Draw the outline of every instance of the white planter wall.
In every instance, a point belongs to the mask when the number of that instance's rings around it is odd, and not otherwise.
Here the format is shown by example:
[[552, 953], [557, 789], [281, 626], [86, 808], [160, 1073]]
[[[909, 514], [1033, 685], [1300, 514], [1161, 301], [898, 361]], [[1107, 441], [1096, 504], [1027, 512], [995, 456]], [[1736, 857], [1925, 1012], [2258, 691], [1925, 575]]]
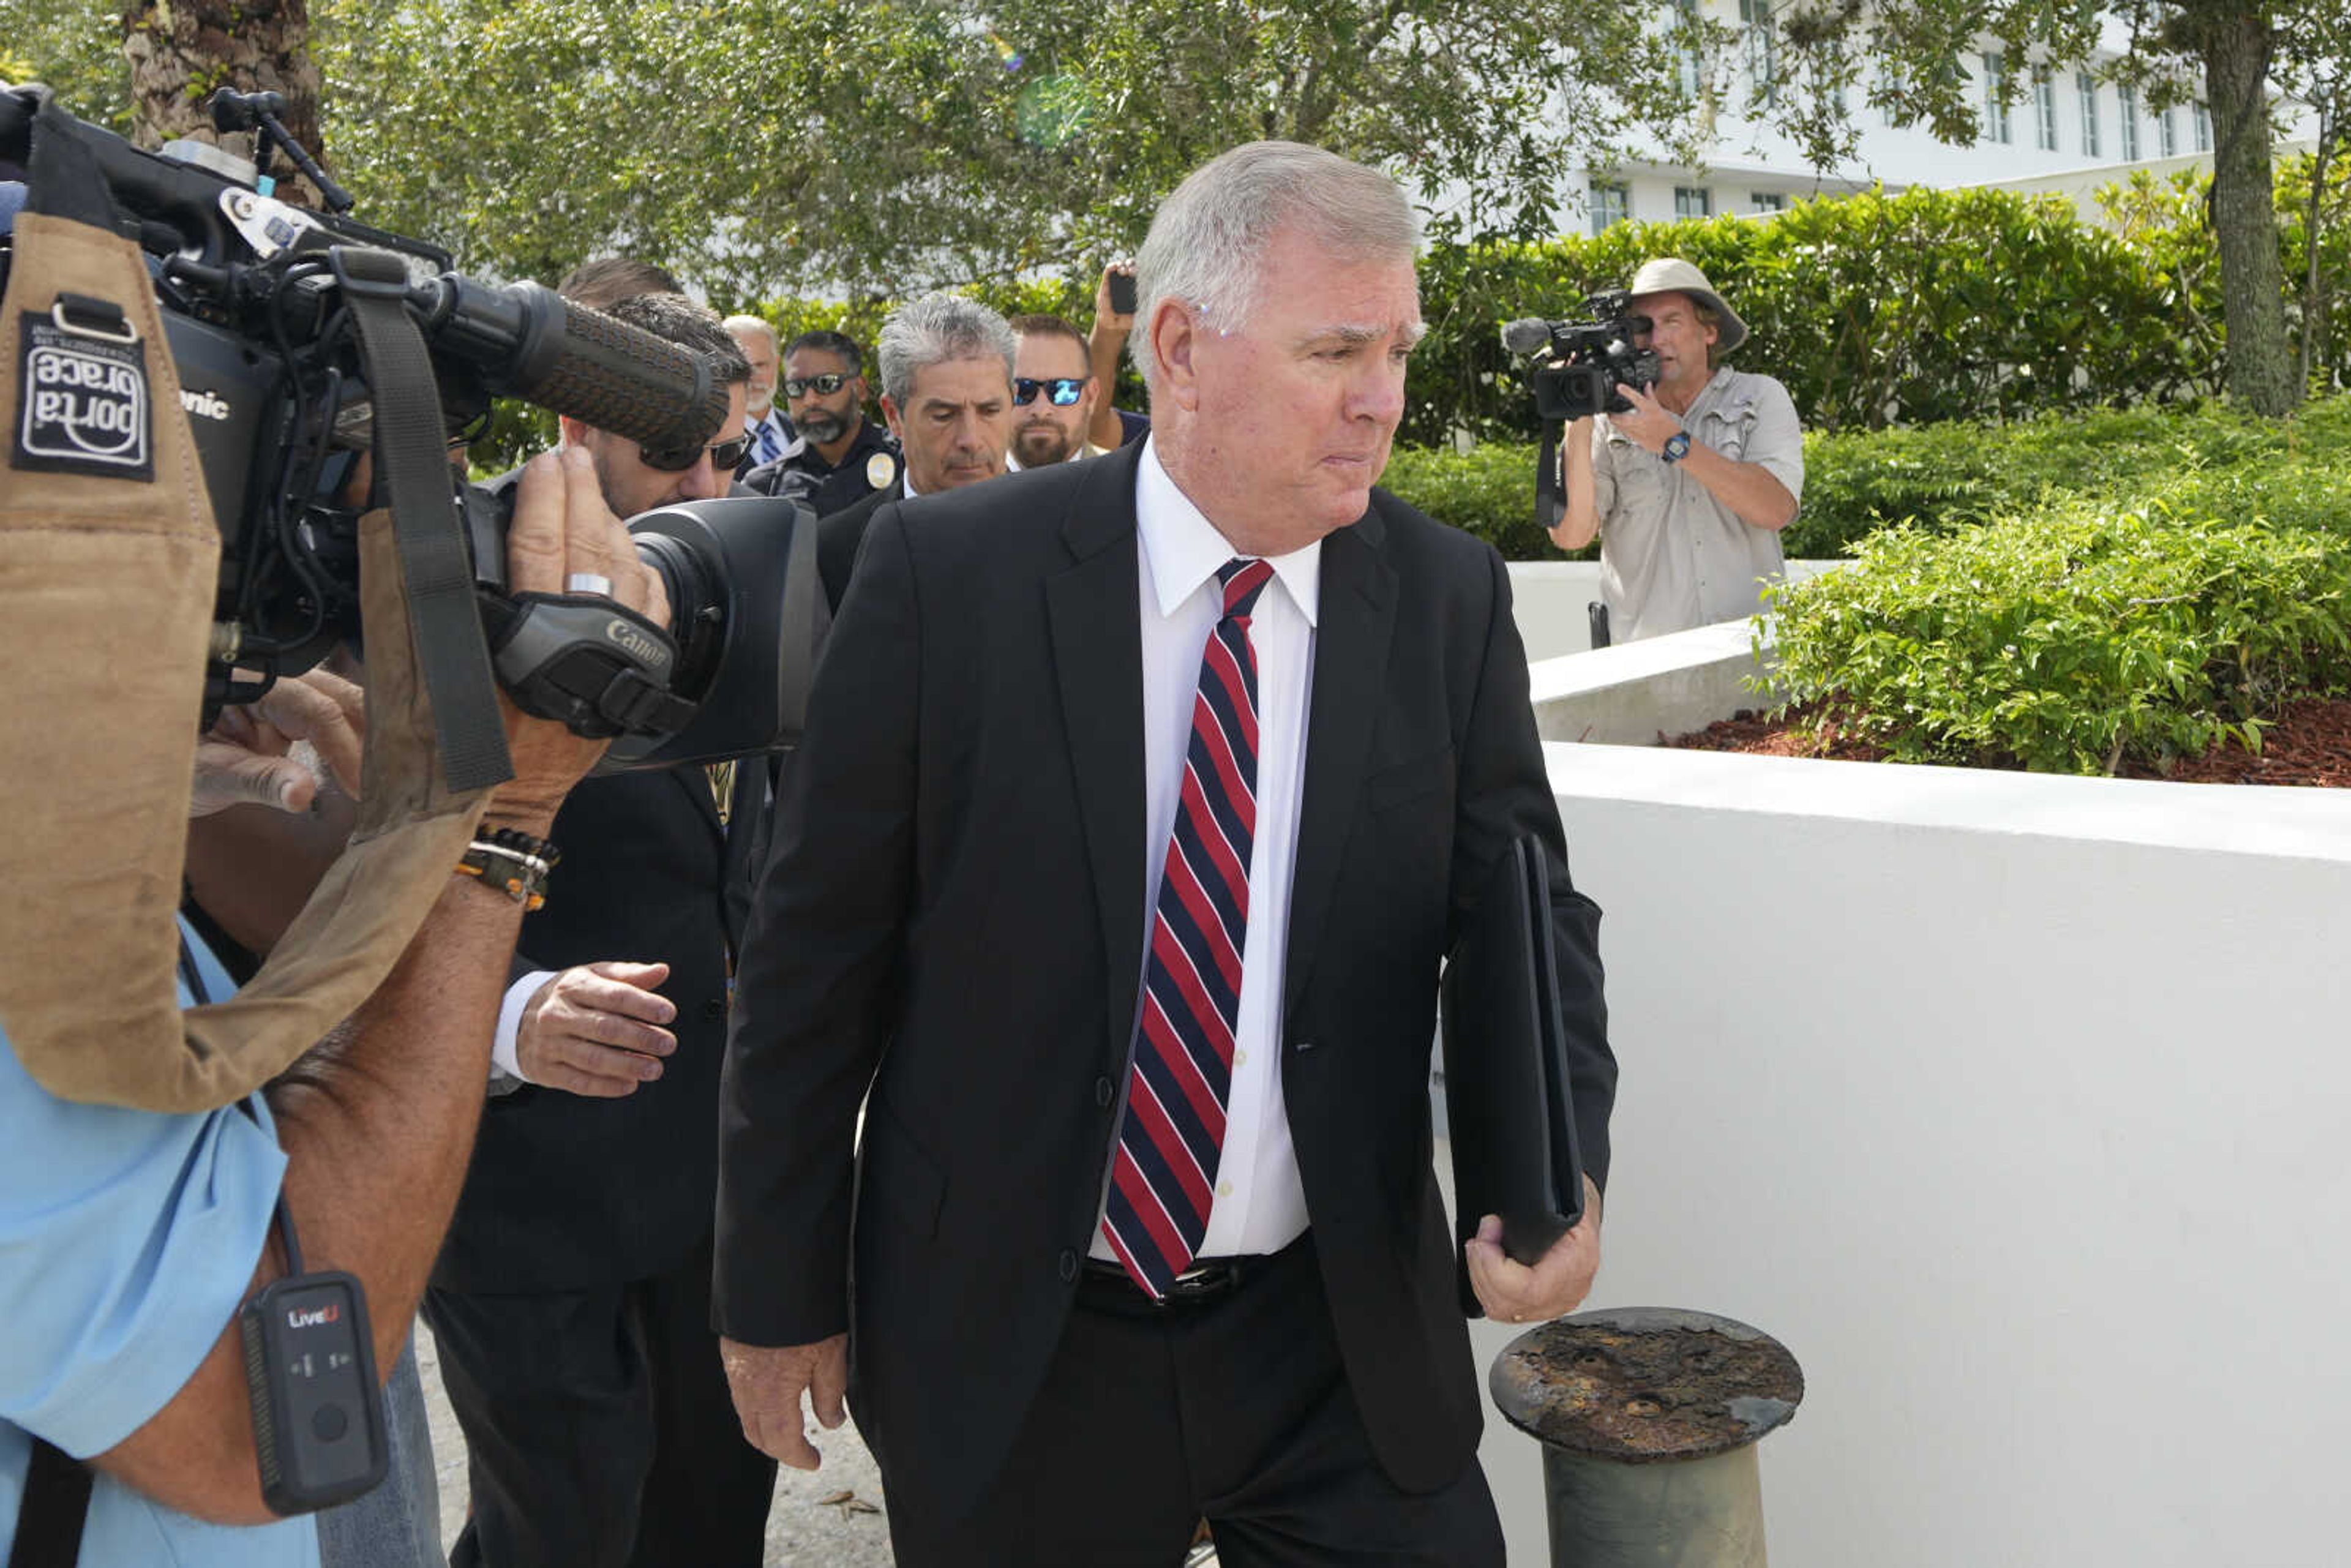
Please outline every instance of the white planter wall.
[[[1577, 883], [1602, 904], [1614, 1042], [1623, 1066], [1604, 1270], [1591, 1305], [1664, 1304], [1727, 1312], [1781, 1336], [1804, 1364], [1810, 1393], [1792, 1426], [1767, 1440], [1762, 1466], [1774, 1561], [1802, 1568], [1956, 1568], [2338, 1563], [2351, 1559], [2339, 1497], [2351, 1410], [2351, 800], [2338, 791], [2204, 788], [1555, 744], [1548, 749]], [[1486, 1450], [1518, 1564], [1545, 1561], [1534, 1447], [1490, 1418]], [[1480, 1331], [1481, 1367], [1509, 1335]]]

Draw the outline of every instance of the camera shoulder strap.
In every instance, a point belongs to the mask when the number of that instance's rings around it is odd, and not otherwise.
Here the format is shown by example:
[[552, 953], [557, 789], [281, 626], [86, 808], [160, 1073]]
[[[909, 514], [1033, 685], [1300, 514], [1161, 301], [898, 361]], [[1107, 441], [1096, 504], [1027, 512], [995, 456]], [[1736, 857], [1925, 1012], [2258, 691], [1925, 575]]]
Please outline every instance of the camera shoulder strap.
[[341, 298], [356, 324], [373, 402], [375, 455], [384, 484], [407, 594], [410, 628], [431, 701], [447, 783], [455, 791], [488, 787], [512, 778], [512, 769], [451, 480], [439, 398], [428, 351], [405, 304], [408, 278], [404, 263], [391, 252], [337, 246], [329, 254], [341, 285]]
[[94, 1483], [93, 1472], [47, 1440], [35, 1437], [6, 1568], [76, 1568]]

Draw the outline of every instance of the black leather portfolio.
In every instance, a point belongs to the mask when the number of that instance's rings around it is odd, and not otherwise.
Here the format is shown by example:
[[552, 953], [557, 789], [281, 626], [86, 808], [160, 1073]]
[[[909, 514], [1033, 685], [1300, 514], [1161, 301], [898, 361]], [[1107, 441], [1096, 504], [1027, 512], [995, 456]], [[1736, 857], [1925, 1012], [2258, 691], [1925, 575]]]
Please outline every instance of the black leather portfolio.
[[1583, 1215], [1583, 1187], [1572, 1103], [1545, 854], [1541, 841], [1530, 835], [1513, 841], [1498, 860], [1492, 881], [1449, 956], [1442, 986], [1443, 1057], [1459, 1238], [1468, 1239], [1485, 1213], [1501, 1217], [1506, 1253], [1521, 1263], [1534, 1263]]

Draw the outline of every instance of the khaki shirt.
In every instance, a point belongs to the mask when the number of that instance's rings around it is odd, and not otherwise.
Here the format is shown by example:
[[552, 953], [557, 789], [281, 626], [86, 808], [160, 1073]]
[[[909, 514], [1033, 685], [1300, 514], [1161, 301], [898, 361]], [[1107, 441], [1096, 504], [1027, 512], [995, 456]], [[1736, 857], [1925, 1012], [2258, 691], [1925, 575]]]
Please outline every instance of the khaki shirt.
[[[1602, 532], [1602, 581], [1614, 642], [1622, 643], [1749, 616], [1761, 608], [1761, 584], [1782, 575], [1784, 565], [1778, 532], [1744, 523], [1681, 465], [1667, 464], [1625, 436], [1604, 413], [1592, 422], [1595, 507]], [[1775, 378], [1719, 367], [1682, 419], [1690, 439], [1731, 460], [1761, 465], [1801, 501], [1803, 473], [1802, 434], [1791, 396]]]

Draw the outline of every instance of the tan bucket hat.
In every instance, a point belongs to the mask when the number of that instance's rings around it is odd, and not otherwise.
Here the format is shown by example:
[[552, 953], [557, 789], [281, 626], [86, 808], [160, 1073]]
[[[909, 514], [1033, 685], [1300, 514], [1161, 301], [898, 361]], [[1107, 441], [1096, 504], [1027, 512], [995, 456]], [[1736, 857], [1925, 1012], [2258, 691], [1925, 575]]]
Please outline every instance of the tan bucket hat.
[[1635, 297], [1661, 292], [1679, 292], [1704, 301], [1721, 317], [1716, 352], [1724, 355], [1740, 346], [1749, 334], [1745, 323], [1719, 295], [1696, 266], [1685, 260], [1668, 257], [1651, 260], [1642, 267], [1626, 290]]

